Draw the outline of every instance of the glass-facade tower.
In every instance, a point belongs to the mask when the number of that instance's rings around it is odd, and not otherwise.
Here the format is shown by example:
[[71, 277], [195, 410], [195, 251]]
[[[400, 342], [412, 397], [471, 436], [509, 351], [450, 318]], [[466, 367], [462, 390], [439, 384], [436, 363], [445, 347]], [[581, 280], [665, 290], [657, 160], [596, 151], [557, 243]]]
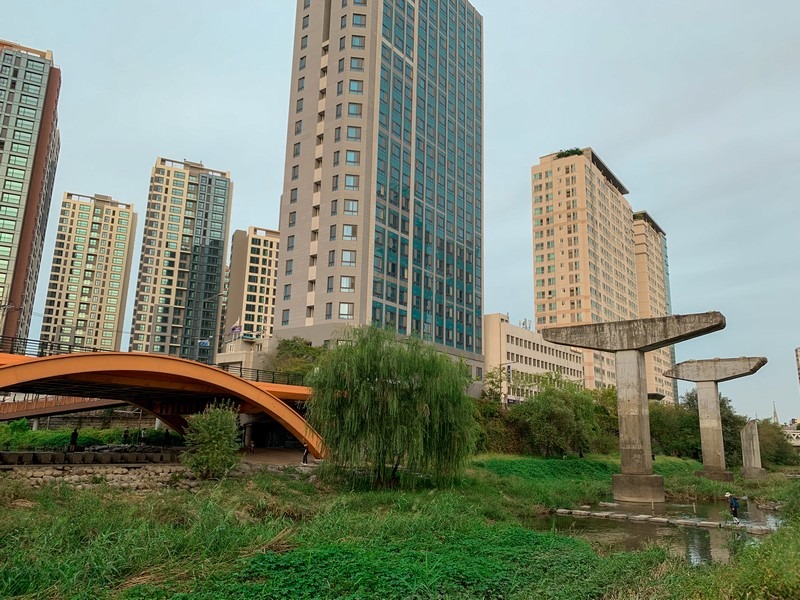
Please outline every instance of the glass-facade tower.
[[284, 192], [281, 201], [281, 255], [275, 329], [277, 337], [300, 335], [319, 345], [344, 325], [376, 323], [436, 344], [441, 349], [481, 365], [482, 343], [483, 174], [482, 17], [465, 0], [361, 0], [317, 2], [298, 0]]
[[212, 363], [219, 340], [233, 184], [228, 173], [207, 168], [201, 163], [158, 158], [151, 174], [134, 313], [130, 350], [163, 354]]

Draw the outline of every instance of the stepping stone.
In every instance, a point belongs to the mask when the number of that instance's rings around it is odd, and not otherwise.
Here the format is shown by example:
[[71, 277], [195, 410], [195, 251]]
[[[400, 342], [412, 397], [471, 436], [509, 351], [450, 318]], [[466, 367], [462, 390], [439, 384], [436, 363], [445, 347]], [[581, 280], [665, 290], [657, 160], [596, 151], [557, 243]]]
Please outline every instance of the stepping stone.
[[595, 518], [609, 518], [612, 513], [608, 511], [599, 511], [597, 512], [593, 512], [592, 511], [591, 516]]
[[609, 516], [610, 519], [623, 520], [627, 520], [629, 517], [629, 515], [625, 513], [611, 513]]
[[630, 521], [639, 522], [645, 522], [650, 520], [651, 516], [649, 515], [631, 515], [629, 518]]
[[650, 517], [648, 522], [659, 524], [668, 524], [670, 523], [670, 519], [662, 517]]
[[591, 515], [590, 511], [582, 510], [573, 510], [572, 513], [573, 516], [582, 517], [587, 517]]
[[720, 528], [720, 522], [701, 521], [696, 525], [703, 528]]
[[568, 509], [565, 509], [561, 508], [563, 509], [558, 509], [556, 510], [556, 514], [561, 515], [568, 515], [572, 514], [572, 511]]

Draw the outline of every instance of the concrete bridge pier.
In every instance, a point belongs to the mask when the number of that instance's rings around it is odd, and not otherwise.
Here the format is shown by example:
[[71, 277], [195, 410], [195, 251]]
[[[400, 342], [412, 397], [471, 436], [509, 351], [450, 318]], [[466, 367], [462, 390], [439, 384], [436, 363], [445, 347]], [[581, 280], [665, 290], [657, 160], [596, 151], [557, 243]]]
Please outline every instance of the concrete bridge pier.
[[751, 375], [758, 371], [768, 360], [763, 357], [732, 358], [684, 361], [663, 374], [668, 377], [695, 382], [697, 386], [697, 394], [703, 464], [703, 470], [696, 475], [719, 481], [733, 481], [732, 473], [726, 470], [718, 388], [719, 382]]
[[621, 462], [621, 474], [612, 476], [613, 497], [617, 501], [648, 503], [665, 501], [663, 477], [653, 474], [648, 402], [644, 353], [725, 328], [725, 317], [719, 312], [703, 313], [546, 329], [542, 331], [543, 338], [552, 342], [571, 346], [615, 353]]
[[760, 446], [757, 422], [756, 420], [750, 420], [740, 432], [741, 438], [743, 462], [743, 476], [748, 479], [758, 480], [762, 480], [766, 479], [766, 471], [762, 466], [760, 452]]

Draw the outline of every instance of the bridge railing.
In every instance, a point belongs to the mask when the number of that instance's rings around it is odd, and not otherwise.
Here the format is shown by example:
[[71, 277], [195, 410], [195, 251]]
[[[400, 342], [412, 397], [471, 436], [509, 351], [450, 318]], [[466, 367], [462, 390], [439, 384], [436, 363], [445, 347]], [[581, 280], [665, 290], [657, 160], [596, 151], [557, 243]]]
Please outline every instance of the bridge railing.
[[[4, 353], [31, 356], [43, 357], [77, 353], [98, 352], [106, 351], [94, 347], [47, 341], [43, 340], [4, 336], [0, 336], [0, 353]], [[258, 369], [244, 368], [238, 365], [222, 364], [224, 365], [211, 365], [247, 380], [258, 382], [294, 385], [304, 385], [304, 376], [301, 374], [271, 371]]]

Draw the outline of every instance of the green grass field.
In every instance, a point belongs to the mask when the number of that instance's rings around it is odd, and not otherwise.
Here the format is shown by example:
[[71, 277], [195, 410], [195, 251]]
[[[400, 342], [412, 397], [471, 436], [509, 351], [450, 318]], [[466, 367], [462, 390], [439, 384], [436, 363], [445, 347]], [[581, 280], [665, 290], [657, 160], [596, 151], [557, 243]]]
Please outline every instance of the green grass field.
[[[291, 473], [260, 475], [249, 481], [235, 480], [204, 484], [194, 492], [170, 490], [148, 493], [122, 492], [101, 486], [92, 490], [76, 490], [63, 486], [34, 490], [0, 478], [0, 597], [5, 598], [559, 598], [800, 598], [800, 585], [793, 574], [800, 572], [800, 529], [792, 516], [800, 505], [799, 485], [777, 476], [760, 491], [790, 502], [788, 525], [759, 545], [737, 551], [735, 564], [692, 568], [657, 547], [638, 552], [598, 554], [583, 540], [525, 529], [525, 520], [548, 509], [610, 498], [610, 475], [618, 470], [618, 463], [609, 457], [557, 460], [496, 456], [477, 457], [464, 479], [449, 489], [433, 489], [422, 484], [415, 489], [354, 490]], [[685, 494], [697, 462], [657, 459], [657, 469], [666, 476], [667, 490], [674, 484]]]

